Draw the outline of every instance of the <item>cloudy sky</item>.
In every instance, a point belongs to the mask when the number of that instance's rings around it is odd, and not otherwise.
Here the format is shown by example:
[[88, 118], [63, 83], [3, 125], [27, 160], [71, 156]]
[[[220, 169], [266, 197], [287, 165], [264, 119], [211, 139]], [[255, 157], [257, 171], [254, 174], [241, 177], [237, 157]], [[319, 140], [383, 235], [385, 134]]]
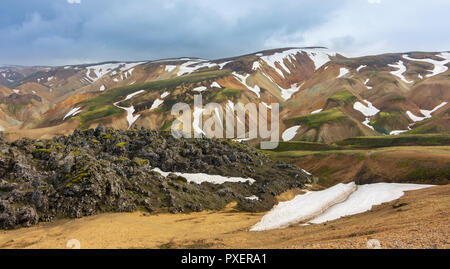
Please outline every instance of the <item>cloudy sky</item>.
[[150, 60], [170, 57], [193, 56], [214, 59], [254, 52], [258, 50], [281, 47], [324, 46], [348, 56], [376, 54], [388, 52], [425, 51], [450, 51], [450, 19], [450, 0], [287, 0], [66, 0], [3, 0], [0, 12], [0, 64], [43, 65], [58, 65], [117, 60]]

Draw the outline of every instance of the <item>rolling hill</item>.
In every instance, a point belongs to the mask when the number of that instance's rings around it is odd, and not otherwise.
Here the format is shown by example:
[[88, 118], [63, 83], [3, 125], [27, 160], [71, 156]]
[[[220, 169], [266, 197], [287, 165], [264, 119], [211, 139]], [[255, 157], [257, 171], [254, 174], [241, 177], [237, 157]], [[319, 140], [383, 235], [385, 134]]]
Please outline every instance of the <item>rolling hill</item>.
[[225, 111], [237, 103], [261, 103], [270, 109], [270, 103], [280, 103], [280, 136], [286, 141], [320, 142], [330, 144], [352, 137], [409, 134], [445, 133], [450, 131], [450, 74], [448, 70], [450, 52], [413, 52], [348, 58], [326, 48], [315, 47], [311, 48], [286, 48], [262, 51], [245, 55], [215, 60], [192, 58], [180, 58], [134, 62], [113, 62], [57, 67], [1, 67], [0, 74], [0, 108], [0, 128], [10, 140], [22, 137], [42, 138], [71, 133], [75, 128], [82, 129], [95, 128], [98, 124], [119, 129], [143, 127], [159, 130], [168, 130], [175, 118], [169, 112], [175, 103], [182, 102], [193, 105], [194, 95], [201, 93], [204, 104], [213, 102], [221, 105]]

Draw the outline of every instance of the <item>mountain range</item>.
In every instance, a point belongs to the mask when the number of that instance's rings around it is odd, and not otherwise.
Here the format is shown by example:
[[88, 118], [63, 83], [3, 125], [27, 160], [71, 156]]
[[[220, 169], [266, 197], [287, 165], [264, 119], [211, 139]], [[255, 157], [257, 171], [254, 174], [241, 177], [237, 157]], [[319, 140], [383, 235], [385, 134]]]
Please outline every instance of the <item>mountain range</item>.
[[100, 124], [118, 129], [142, 127], [158, 130], [169, 130], [174, 118], [170, 112], [175, 103], [182, 102], [194, 105], [194, 95], [202, 93], [203, 103], [219, 103], [224, 109], [230, 109], [232, 103], [261, 103], [270, 109], [271, 103], [280, 103], [280, 135], [284, 141], [296, 141], [319, 142], [330, 144], [352, 137], [409, 134], [442, 133], [450, 131], [450, 74], [449, 70], [450, 52], [408, 52], [349, 58], [324, 47], [286, 48], [267, 50], [245, 55], [214, 60], [209, 60], [191, 57], [132, 62], [111, 62], [53, 67], [47, 66], [26, 67], [22, 66], [0, 66], [0, 129], [10, 141], [23, 137], [44, 138], [71, 133], [76, 129], [94, 128]]

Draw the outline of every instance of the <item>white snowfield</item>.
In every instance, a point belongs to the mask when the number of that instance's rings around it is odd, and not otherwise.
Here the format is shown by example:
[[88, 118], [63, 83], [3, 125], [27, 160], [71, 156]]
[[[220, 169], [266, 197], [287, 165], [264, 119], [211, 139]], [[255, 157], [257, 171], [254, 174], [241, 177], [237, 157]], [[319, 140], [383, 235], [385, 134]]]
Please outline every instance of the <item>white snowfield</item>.
[[315, 110], [311, 112], [311, 114], [315, 114], [319, 113], [323, 111], [323, 109], [317, 109], [319, 110]]
[[398, 77], [403, 81], [409, 84], [413, 83], [413, 81], [409, 81], [404, 77], [403, 73], [406, 72], [407, 69], [403, 62], [403, 61], [399, 60], [396, 64], [390, 64], [387, 66], [391, 67], [396, 68], [399, 70], [389, 72], [391, 73], [391, 74]]
[[291, 98], [295, 93], [299, 91], [304, 84], [306, 82], [304, 82], [300, 85], [299, 85], [296, 83], [292, 84], [290, 88], [288, 89], [286, 89], [277, 84], [272, 78], [263, 72], [260, 73], [268, 79], [268, 80], [274, 84], [280, 89], [281, 95], [284, 100], [285, 101]]
[[406, 110], [406, 113], [412, 121], [417, 122], [418, 122], [422, 121], [426, 119], [426, 117], [421, 117], [415, 116], [412, 112], [408, 110], [407, 112]]
[[290, 141], [296, 136], [298, 129], [302, 126], [298, 125], [296, 126], [294, 126], [287, 129], [283, 132], [282, 137], [283, 141]]
[[347, 68], [340, 68], [340, 74], [336, 77], [339, 78], [340, 78], [344, 76], [350, 72]]
[[448, 104], [448, 102], [443, 102], [431, 110], [422, 110], [421, 108], [420, 112], [425, 116], [423, 117], [417, 116], [412, 113], [413, 112], [408, 111], [406, 112], [407, 114], [410, 118], [412, 120], [415, 122], [423, 121], [424, 120], [432, 117], [432, 113], [433, 113], [438, 110], [444, 106]]
[[162, 93], [160, 97], [163, 99], [169, 95], [170, 93], [168, 91], [164, 91], [166, 92]]
[[391, 131], [389, 135], [399, 135], [403, 133], [410, 131], [408, 130], [393, 130], [395, 131]]
[[135, 112], [134, 106], [126, 107], [124, 107], [118, 106], [118, 103], [128, 100], [141, 93], [145, 92], [145, 90], [142, 90], [135, 92], [126, 96], [126, 97], [124, 100], [113, 103], [113, 105], [126, 111], [127, 113], [127, 117], [126, 117], [129, 127], [128, 125], [128, 130], [132, 125], [140, 116], [140, 114], [135, 116], [133, 116], [134, 110]]
[[[131, 68], [144, 63], [146, 62], [137, 62], [135, 63], [113, 63], [105, 64], [90, 66], [86, 67], [87, 71], [86, 73], [86, 77], [92, 82], [94, 82], [110, 72], [120, 67], [119, 71], [124, 71]], [[91, 71], [95, 72], [95, 77], [91, 77]]]
[[176, 69], [177, 66], [175, 65], [166, 65], [165, 67], [165, 71], [170, 72], [171, 72]]
[[257, 200], [255, 201], [259, 200], [259, 197], [258, 197], [254, 195], [247, 197], [245, 197], [245, 199], [250, 200]]
[[170, 172], [165, 172], [158, 168], [154, 168], [151, 170], [159, 173], [163, 176], [166, 177], [170, 174], [174, 174], [178, 176], [184, 177], [188, 182], [193, 182], [197, 184], [200, 184], [204, 182], [208, 182], [214, 184], [222, 184], [228, 182], [238, 183], [240, 182], [242, 183], [249, 182], [250, 185], [254, 183], [255, 181], [254, 179], [250, 178], [234, 177], [230, 177], [218, 175], [212, 175], [201, 173], [192, 173]]
[[346, 216], [362, 213], [370, 210], [373, 206], [396, 200], [403, 196], [405, 191], [415, 190], [432, 187], [433, 185], [406, 184], [388, 183], [376, 183], [374, 184], [370, 184], [357, 186], [357, 190], [350, 195], [346, 201], [335, 205], [327, 210], [325, 213], [309, 221], [309, 223], [318, 224], [337, 219]]
[[252, 66], [252, 70], [256, 70], [260, 68], [261, 68], [261, 66], [259, 62], [255, 61]]
[[235, 72], [232, 72], [233, 76], [240, 82], [245, 86], [251, 91], [255, 93], [258, 97], [259, 99], [260, 95], [260, 90], [259, 86], [256, 85], [252, 87], [246, 83], [247, 78], [251, 75], [249, 74], [248, 74], [244, 76], [239, 74]]
[[77, 107], [71, 110], [64, 116], [63, 120], [67, 119], [66, 118], [74, 116], [81, 112], [81, 107]]
[[250, 231], [259, 231], [282, 228], [288, 227], [289, 225], [309, 220], [325, 212], [327, 209], [336, 204], [345, 201], [357, 188], [355, 183], [351, 183], [347, 184], [338, 184], [325, 190], [316, 192], [309, 192], [303, 195], [297, 195], [293, 200], [285, 202], [281, 202], [265, 215], [263, 216], [261, 220], [250, 229]]
[[157, 108], [161, 105], [162, 105], [164, 101], [160, 99], [157, 98], [152, 104], [151, 109], [150, 107], [150, 111], [151, 111]]
[[180, 65], [179, 70], [177, 74], [179, 76], [185, 75], [186, 74], [190, 74], [194, 72], [199, 69], [204, 68], [210, 68], [218, 65], [218, 64], [205, 61], [207, 60], [199, 59], [194, 59], [196, 60], [191, 60], [184, 63]]
[[447, 105], [448, 102], [443, 102], [431, 110], [420, 110], [421, 113], [427, 118], [431, 118], [432, 116], [431, 114], [433, 113], [442, 107], [446, 105]]
[[226, 64], [233, 62], [231, 61], [228, 61], [218, 64], [220, 69], [222, 70], [224, 66], [228, 65]]
[[428, 77], [432, 77], [445, 72], [448, 70], [447, 64], [450, 63], [450, 53], [446, 52], [444, 52], [437, 55], [436, 56], [445, 59], [442, 61], [438, 61], [431, 59], [427, 58], [425, 59], [418, 59], [412, 58], [407, 55], [403, 55], [403, 58], [410, 61], [416, 61], [429, 63], [434, 65], [434, 69], [432, 70], [427, 70], [432, 73], [425, 76]]
[[164, 102], [164, 100], [160, 100], [163, 99], [169, 95], [170, 93], [168, 91], [164, 91], [166, 92], [162, 93], [160, 97], [161, 99], [157, 98], [153, 103], [150, 109], [150, 111], [151, 111], [161, 106]]
[[131, 94], [127, 95], [125, 99], [123, 100], [125, 101], [130, 99], [139, 94], [144, 92], [146, 90], [140, 90], [138, 91], [137, 91]]
[[325, 190], [314, 192], [309, 192], [305, 194], [296, 196], [293, 200], [285, 202], [281, 202], [270, 211], [255, 225], [249, 230], [256, 231], [284, 228], [297, 223], [307, 221], [307, 224], [318, 224], [337, 219], [346, 216], [362, 213], [370, 210], [373, 206], [399, 199], [407, 191], [415, 190], [432, 187], [434, 185], [403, 184], [391, 183], [377, 183], [357, 186], [354, 182], [346, 184], [338, 184]]
[[371, 79], [366, 79], [366, 82], [365, 80], [364, 84], [369, 90], [373, 88], [371, 86], [367, 86], [367, 84], [370, 80]]
[[355, 70], [358, 72], [362, 69], [368, 66], [366, 65], [361, 65]]
[[374, 130], [374, 127], [369, 124], [370, 123], [370, 119], [368, 118], [366, 118], [365, 121], [362, 122], [362, 124], [373, 130]]
[[213, 82], [210, 86], [211, 88], [215, 88], [213, 87], [217, 88], [221, 88], [221, 85], [219, 83], [215, 82]]
[[372, 105], [372, 103], [366, 100], [362, 100], [367, 104], [367, 106], [363, 104], [360, 102], [355, 102], [354, 106], [352, 107], [356, 110], [360, 111], [364, 116], [368, 117], [373, 116], [380, 112], [377, 108]]
[[[336, 56], [336, 53], [327, 49], [323, 48], [313, 48], [311, 49], [291, 49], [281, 52], [277, 52], [271, 55], [263, 56], [259, 57], [265, 62], [284, 78], [283, 69], [286, 73], [290, 74], [289, 69], [285, 65], [284, 61], [286, 60], [292, 64], [292, 61], [298, 53], [306, 53], [313, 62], [315, 66], [315, 70], [317, 70], [324, 65], [330, 61], [330, 56]], [[276, 62], [283, 70], [279, 69], [275, 64]]]
[[204, 86], [199, 86], [201, 87], [197, 87], [192, 90], [193, 91], [198, 92], [202, 92], [206, 90], [208, 88]]
[[289, 99], [297, 92], [298, 92], [304, 83], [303, 83], [299, 87], [297, 83], [294, 84], [292, 84], [290, 89], [285, 89], [279, 86], [277, 87], [279, 87], [281, 91], [281, 95], [282, 97], [285, 101]]
[[99, 90], [102, 91], [104, 91], [106, 89], [105, 85], [102, 85]]

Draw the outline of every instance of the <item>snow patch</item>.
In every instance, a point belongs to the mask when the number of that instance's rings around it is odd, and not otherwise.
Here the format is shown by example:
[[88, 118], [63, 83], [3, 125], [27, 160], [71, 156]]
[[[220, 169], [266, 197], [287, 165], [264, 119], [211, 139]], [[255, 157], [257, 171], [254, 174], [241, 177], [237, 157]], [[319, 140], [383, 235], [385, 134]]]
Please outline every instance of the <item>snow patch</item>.
[[208, 88], [204, 86], [199, 86], [201, 87], [197, 87], [192, 90], [193, 91], [198, 92], [202, 92], [206, 90]]
[[410, 111], [406, 111], [406, 113], [412, 121], [417, 122], [418, 122], [422, 121], [426, 119], [426, 117], [420, 117], [416, 116]]
[[232, 72], [232, 73], [235, 77], [237, 79], [245, 86], [251, 91], [255, 93], [259, 98], [260, 96], [260, 90], [259, 86], [256, 85], [252, 87], [247, 84], [246, 82], [247, 78], [251, 75], [248, 74], [244, 76], [239, 74], [235, 72]]
[[251, 195], [253, 196], [245, 197], [245, 199], [250, 200], [257, 200], [255, 201], [260, 200], [258, 199], [260, 198], [255, 195]]
[[391, 131], [389, 135], [399, 135], [403, 133], [410, 131], [408, 130], [393, 130], [395, 131]]
[[177, 66], [175, 65], [166, 65], [165, 67], [165, 71], [170, 72], [171, 72], [176, 69]]
[[282, 137], [283, 141], [290, 141], [296, 136], [298, 129], [302, 126], [298, 125], [296, 126], [294, 126], [287, 129], [283, 132]]
[[312, 111], [311, 114], [315, 114], [319, 113], [323, 111], [323, 109], [317, 109], [319, 110]]
[[362, 69], [367, 67], [367, 65], [361, 65], [355, 70], [358, 72]]
[[128, 130], [132, 125], [140, 116], [140, 113], [139, 115], [133, 116], [134, 110], [135, 112], [134, 106], [126, 107], [124, 107], [118, 106], [118, 103], [128, 100], [141, 93], [145, 91], [146, 90], [141, 90], [128, 95], [127, 95], [125, 99], [121, 101], [115, 102], [113, 105], [126, 111], [127, 113], [127, 117], [126, 117], [129, 127], [128, 125]]
[[163, 95], [162, 93], [160, 97], [163, 99], [169, 95], [169, 92], [167, 91], [163, 93]]
[[398, 77], [403, 81], [410, 84], [414, 82], [413, 81], [409, 81], [404, 77], [403, 73], [406, 72], [407, 69], [403, 62], [403, 61], [399, 60], [396, 64], [390, 64], [388, 65], [389, 67], [398, 68], [398, 70], [389, 72], [391, 73], [391, 74]]
[[370, 123], [370, 119], [368, 118], [367, 117], [363, 123], [362, 121], [362, 124], [373, 130], [374, 130], [374, 127], [369, 124]]
[[340, 68], [340, 74], [336, 77], [339, 78], [340, 78], [344, 76], [350, 72], [347, 68]]
[[259, 62], [255, 61], [252, 66], [252, 70], [256, 70], [261, 68], [261, 66]]
[[194, 72], [199, 69], [207, 67], [208, 68], [210, 68], [218, 65], [214, 63], [207, 62], [204, 60], [198, 59], [200, 60], [194, 60], [188, 61], [180, 65], [180, 66], [179, 70], [177, 74], [179, 76], [181, 76], [185, 74], [190, 74]]
[[224, 66], [228, 65], [226, 64], [233, 62], [231, 61], [227, 61], [225, 62], [224, 62], [220, 64], [218, 64], [220, 69], [222, 70]]
[[74, 116], [79, 113], [81, 112], [81, 107], [77, 107], [71, 110], [63, 117], [63, 121], [68, 117]]
[[362, 100], [367, 104], [367, 106], [359, 102], [355, 102], [354, 106], [352, 107], [356, 110], [360, 111], [364, 116], [368, 117], [376, 115], [380, 110], [373, 106], [372, 103], [366, 100]]
[[431, 114], [438, 110], [439, 109], [447, 104], [447, 102], [443, 102], [431, 110], [420, 110], [421, 113], [427, 118], [431, 118], [432, 116]]
[[210, 87], [212, 88], [216, 87], [217, 88], [221, 88], [220, 84], [216, 82], [213, 82]]
[[242, 183], [249, 182], [249, 184], [253, 184], [255, 181], [254, 179], [250, 178], [234, 177], [230, 177], [218, 175], [211, 175], [203, 173], [192, 173], [170, 172], [164, 172], [160, 169], [158, 168], [154, 168], [151, 170], [159, 173], [163, 176], [166, 177], [172, 174], [186, 178], [186, 179], [189, 183], [192, 182], [197, 183], [195, 184], [200, 184], [204, 182], [208, 182], [214, 184], [222, 184], [227, 182], [238, 183]]
[[434, 65], [434, 69], [432, 70], [427, 70], [432, 73], [425, 76], [428, 77], [432, 77], [445, 72], [448, 70], [447, 64], [450, 63], [450, 53], [446, 52], [444, 52], [437, 55], [436, 56], [445, 59], [442, 61], [437, 61], [432, 59], [426, 58], [428, 59], [416, 59], [412, 58], [407, 55], [403, 55], [403, 58], [407, 60], [413, 61], [426, 62]]
[[102, 85], [99, 90], [102, 91], [104, 91], [106, 89], [105, 86], [106, 85]]
[[301, 195], [297, 195], [293, 200], [285, 202], [281, 202], [265, 215], [263, 216], [261, 220], [250, 229], [250, 231], [259, 231], [282, 228], [286, 227], [292, 224], [311, 219], [318, 216], [334, 205], [343, 202], [357, 189], [356, 184], [352, 182], [347, 184], [338, 184], [330, 188], [321, 191], [311, 192]]
[[366, 79], [365, 83], [363, 84], [366, 85], [366, 86], [369, 90], [373, 88], [371, 86], [367, 86], [367, 84], [370, 80], [371, 79]]
[[407, 114], [410, 118], [412, 120], [415, 122], [423, 121], [424, 120], [432, 117], [432, 113], [433, 113], [444, 106], [448, 104], [448, 102], [443, 102], [431, 110], [422, 110], [421, 108], [420, 112], [425, 116], [423, 117], [415, 116], [412, 112], [408, 111], [406, 112]]
[[372, 184], [362, 185], [358, 186], [356, 191], [351, 194], [346, 201], [335, 205], [327, 210], [327, 211], [309, 222], [314, 224], [318, 224], [337, 219], [346, 216], [362, 213], [370, 210], [373, 206], [396, 200], [403, 196], [405, 191], [415, 190], [432, 187], [433, 185], [406, 184], [390, 183], [376, 183]]
[[157, 108], [161, 105], [162, 105], [164, 101], [160, 99], [157, 98], [153, 103], [150, 109], [150, 111], [151, 111]]
[[279, 86], [277, 87], [279, 87], [281, 91], [281, 95], [282, 97], [285, 101], [291, 98], [295, 93], [299, 91], [303, 84], [299, 86], [297, 85], [299, 84], [292, 84], [290, 89], [285, 89]]

